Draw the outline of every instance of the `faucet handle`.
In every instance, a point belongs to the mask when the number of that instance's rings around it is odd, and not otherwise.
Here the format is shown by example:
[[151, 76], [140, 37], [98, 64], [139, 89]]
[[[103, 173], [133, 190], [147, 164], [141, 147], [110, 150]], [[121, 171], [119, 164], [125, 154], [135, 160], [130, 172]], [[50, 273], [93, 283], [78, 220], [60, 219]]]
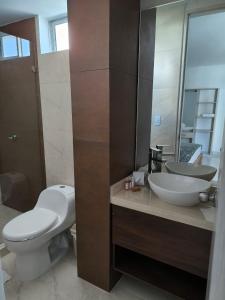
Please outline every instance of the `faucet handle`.
[[168, 160], [161, 158], [163, 157], [163, 153], [164, 147], [170, 147], [170, 145], [156, 145], [156, 149], [157, 149], [160, 156], [160, 158], [159, 158], [157, 153], [156, 156], [157, 154], [157, 159], [163, 163], [166, 163], [167, 161]]
[[157, 148], [151, 147], [150, 148], [150, 155], [152, 158], [153, 159], [156, 161], [160, 162], [162, 159], [162, 150]]
[[162, 150], [162, 153], [165, 147], [170, 147], [170, 145], [162, 144], [158, 144], [160, 145], [156, 145], [156, 148]]
[[150, 149], [151, 151], [156, 153], [160, 153], [162, 150], [156, 147], [157, 148], [153, 147], [150, 147]]

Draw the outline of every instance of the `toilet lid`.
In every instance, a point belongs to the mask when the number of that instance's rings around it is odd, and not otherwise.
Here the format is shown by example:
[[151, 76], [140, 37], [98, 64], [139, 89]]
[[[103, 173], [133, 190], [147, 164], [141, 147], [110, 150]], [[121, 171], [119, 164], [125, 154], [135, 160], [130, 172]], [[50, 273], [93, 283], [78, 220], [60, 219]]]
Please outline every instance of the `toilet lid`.
[[6, 240], [13, 241], [23, 241], [32, 239], [37, 237], [49, 230], [55, 223], [57, 219], [57, 214], [52, 211], [47, 209], [41, 208], [36, 208], [32, 210], [20, 215], [12, 220], [4, 227], [3, 231], [3, 235]]

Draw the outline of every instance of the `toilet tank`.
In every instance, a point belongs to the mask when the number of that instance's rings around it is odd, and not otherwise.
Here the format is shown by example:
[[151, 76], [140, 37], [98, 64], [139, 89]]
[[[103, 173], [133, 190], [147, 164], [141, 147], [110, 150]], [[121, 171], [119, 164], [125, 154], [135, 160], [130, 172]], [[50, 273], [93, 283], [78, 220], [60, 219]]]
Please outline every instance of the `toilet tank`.
[[54, 185], [56, 186], [49, 187], [43, 191], [41, 193], [38, 199], [38, 201], [34, 209], [37, 208], [45, 208], [55, 212], [63, 220], [68, 219], [66, 220], [72, 224], [75, 222], [75, 189], [72, 187], [64, 185]]

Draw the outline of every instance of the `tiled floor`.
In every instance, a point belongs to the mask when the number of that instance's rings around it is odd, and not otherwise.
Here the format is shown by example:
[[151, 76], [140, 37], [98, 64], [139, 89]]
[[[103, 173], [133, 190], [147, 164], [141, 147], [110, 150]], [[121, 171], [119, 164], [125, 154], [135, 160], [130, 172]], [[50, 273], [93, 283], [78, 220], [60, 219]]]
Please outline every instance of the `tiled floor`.
[[20, 214], [21, 213], [17, 211], [2, 204], [0, 204], [0, 244], [1, 244], [3, 240], [2, 239], [2, 230], [5, 225], [11, 220]]
[[[130, 278], [123, 277], [110, 294], [97, 288], [76, 276], [76, 260], [72, 251], [63, 259], [48, 273], [35, 281], [26, 283], [22, 283], [14, 278], [7, 282], [5, 286], [6, 294], [6, 300], [176, 300], [180, 299], [156, 288]], [[15, 269], [15, 258], [13, 254], [9, 254], [2, 259], [3, 267], [13, 278]]]

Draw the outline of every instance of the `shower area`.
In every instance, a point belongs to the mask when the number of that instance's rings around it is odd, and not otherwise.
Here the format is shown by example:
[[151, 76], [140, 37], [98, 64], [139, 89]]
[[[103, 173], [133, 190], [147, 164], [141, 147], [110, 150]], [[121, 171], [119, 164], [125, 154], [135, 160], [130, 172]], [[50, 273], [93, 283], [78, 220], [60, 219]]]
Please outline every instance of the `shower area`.
[[43, 142], [40, 96], [40, 90], [38, 78], [37, 53], [37, 47], [35, 18], [31, 18], [18, 22], [0, 28], [0, 245], [2, 242], [2, 230], [5, 224], [22, 212], [28, 211], [33, 208], [37, 201], [39, 193], [46, 187], [45, 172]]

